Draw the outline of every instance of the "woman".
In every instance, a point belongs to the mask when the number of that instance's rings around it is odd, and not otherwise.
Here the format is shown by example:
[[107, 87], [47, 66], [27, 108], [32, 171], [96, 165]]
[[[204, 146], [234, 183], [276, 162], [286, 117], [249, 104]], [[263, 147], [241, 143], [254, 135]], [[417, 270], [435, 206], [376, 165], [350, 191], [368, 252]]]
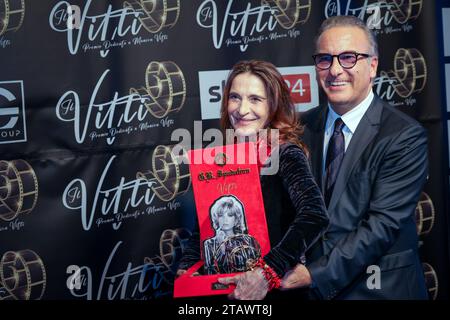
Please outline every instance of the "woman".
[[[306, 147], [298, 138], [303, 133], [298, 124], [294, 105], [291, 99], [289, 90], [281, 75], [272, 64], [264, 61], [251, 60], [237, 63], [230, 72], [224, 90], [221, 111], [221, 130], [233, 129], [239, 141], [259, 134], [258, 141], [267, 141], [268, 131], [278, 130], [278, 141], [267, 143], [271, 149], [270, 161], [279, 155], [279, 171], [274, 175], [261, 175], [261, 185], [271, 246], [271, 250], [251, 270], [234, 277], [218, 279], [224, 284], [233, 283], [237, 285], [230, 297], [238, 299], [263, 299], [271, 289], [280, 287], [281, 278], [299, 263], [305, 263], [304, 253], [313, 244], [325, 229], [328, 223], [328, 219], [322, 195], [310, 171]], [[177, 274], [181, 274], [200, 257], [199, 244], [192, 240], [188, 246], [182, 259]]]
[[[205, 273], [209, 274], [238, 272], [246, 270], [246, 262], [250, 259], [256, 259], [259, 255], [260, 251], [255, 239], [248, 235], [244, 212], [244, 208], [241, 202], [235, 196], [229, 195], [221, 197], [214, 202], [210, 209], [210, 215], [212, 226], [215, 231], [215, 236], [204, 241], [205, 265]], [[233, 250], [235, 248], [246, 248], [237, 252]]]

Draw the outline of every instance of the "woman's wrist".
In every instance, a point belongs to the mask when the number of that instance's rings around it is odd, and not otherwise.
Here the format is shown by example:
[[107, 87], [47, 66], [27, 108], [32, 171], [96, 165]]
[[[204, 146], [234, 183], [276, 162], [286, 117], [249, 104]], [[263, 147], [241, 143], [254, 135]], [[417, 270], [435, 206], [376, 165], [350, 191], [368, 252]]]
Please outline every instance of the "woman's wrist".
[[279, 288], [281, 285], [281, 279], [273, 269], [261, 258], [258, 259], [251, 264], [250, 269], [252, 270], [256, 268], [260, 268], [262, 271], [262, 273], [268, 284], [268, 291], [270, 291], [273, 289]]

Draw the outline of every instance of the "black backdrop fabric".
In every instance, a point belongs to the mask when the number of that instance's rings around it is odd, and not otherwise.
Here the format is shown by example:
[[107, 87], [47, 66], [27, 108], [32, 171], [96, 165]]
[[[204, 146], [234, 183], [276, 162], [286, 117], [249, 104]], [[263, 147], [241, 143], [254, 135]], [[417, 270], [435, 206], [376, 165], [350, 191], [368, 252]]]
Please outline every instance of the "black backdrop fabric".
[[218, 127], [218, 109], [226, 73], [237, 61], [251, 58], [268, 60], [279, 67], [290, 87], [298, 112], [317, 106], [324, 98], [318, 89], [311, 57], [314, 52], [314, 38], [319, 25], [327, 16], [349, 14], [359, 16], [374, 28], [379, 40], [380, 63], [374, 91], [397, 108], [419, 120], [428, 131], [430, 168], [429, 177], [416, 211], [421, 256], [431, 299], [449, 298], [449, 265], [448, 220], [444, 158], [442, 152], [443, 128], [437, 42], [435, 1], [415, 0], [396, 1], [318, 0], [281, 1], [267, 0], [164, 0], [58, 1], [4, 0], [0, 7], [0, 299], [158, 299], [172, 296], [174, 272], [185, 242], [194, 224], [194, 206], [189, 173], [183, 165], [177, 165], [172, 146], [181, 140], [173, 138], [184, 133], [184, 144], [194, 147], [201, 145], [203, 131]]

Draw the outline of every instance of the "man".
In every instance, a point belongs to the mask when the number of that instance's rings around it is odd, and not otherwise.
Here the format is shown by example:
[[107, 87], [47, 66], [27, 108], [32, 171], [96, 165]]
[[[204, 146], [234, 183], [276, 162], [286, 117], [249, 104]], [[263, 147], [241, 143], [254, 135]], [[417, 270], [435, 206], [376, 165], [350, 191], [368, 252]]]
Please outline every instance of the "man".
[[371, 31], [362, 21], [352, 16], [339, 16], [327, 19], [321, 26], [316, 43], [317, 53], [314, 57], [318, 82], [328, 98], [328, 104], [314, 109], [302, 116], [305, 127], [304, 140], [310, 149], [313, 172], [323, 191], [329, 214], [330, 224], [327, 231], [308, 253], [306, 267], [298, 264], [282, 281], [282, 288], [310, 287], [314, 297], [322, 299], [427, 299], [427, 294], [423, 274], [417, 251], [418, 243], [414, 218], [415, 208], [427, 175], [427, 140], [425, 131], [416, 121], [397, 110], [373, 94], [372, 87], [378, 64], [378, 52], [376, 40]]

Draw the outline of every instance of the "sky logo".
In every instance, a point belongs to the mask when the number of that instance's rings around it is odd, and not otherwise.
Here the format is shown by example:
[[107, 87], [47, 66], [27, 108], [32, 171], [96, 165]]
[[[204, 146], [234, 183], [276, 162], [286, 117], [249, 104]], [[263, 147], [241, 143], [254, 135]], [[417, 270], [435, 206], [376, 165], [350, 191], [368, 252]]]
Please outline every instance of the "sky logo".
[[[314, 66], [295, 66], [291, 67], [283, 67], [277, 68], [283, 77], [290, 90], [292, 99], [296, 107], [296, 111], [301, 112], [306, 111], [318, 105], [319, 101], [318, 85], [315, 79], [315, 70]], [[230, 70], [217, 70], [213, 71], [199, 71], [200, 100], [202, 120], [215, 119], [219, 119], [222, 96], [228, 74]]]

